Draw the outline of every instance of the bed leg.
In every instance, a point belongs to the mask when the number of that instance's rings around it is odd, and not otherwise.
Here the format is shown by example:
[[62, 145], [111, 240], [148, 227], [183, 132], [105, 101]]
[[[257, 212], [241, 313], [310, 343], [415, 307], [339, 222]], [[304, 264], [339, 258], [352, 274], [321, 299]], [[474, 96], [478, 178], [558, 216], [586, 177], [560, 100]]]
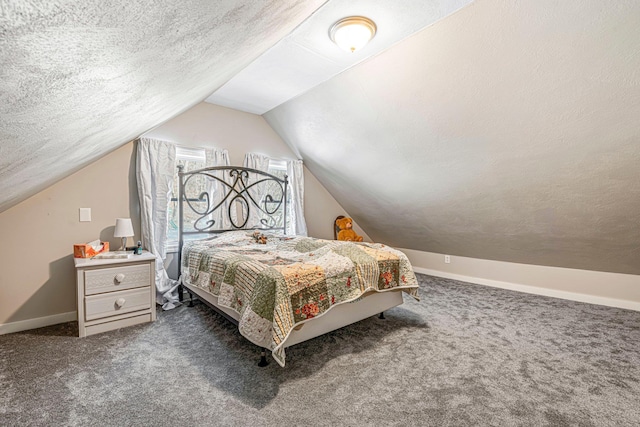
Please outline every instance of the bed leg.
[[183, 302], [184, 297], [183, 293], [184, 291], [183, 286], [184, 285], [180, 284], [178, 286], [178, 292], [179, 302]]
[[188, 305], [188, 307], [194, 307], [193, 301], [194, 295], [193, 297], [193, 293], [192, 293], [188, 291], [187, 291], [190, 297], [190, 301]]
[[385, 319], [384, 314], [384, 312], [382, 312], [380, 313], [378, 318], [381, 319]]
[[261, 352], [261, 356], [260, 360], [258, 364], [259, 367], [264, 367], [268, 365], [268, 363], [266, 357], [266, 349], [264, 348], [262, 348]]

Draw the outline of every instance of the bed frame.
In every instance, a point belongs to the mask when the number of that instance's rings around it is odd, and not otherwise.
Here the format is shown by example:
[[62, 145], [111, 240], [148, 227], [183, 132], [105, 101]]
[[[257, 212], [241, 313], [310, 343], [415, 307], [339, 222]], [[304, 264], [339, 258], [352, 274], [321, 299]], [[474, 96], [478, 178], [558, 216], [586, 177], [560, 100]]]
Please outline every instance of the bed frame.
[[[244, 167], [226, 166], [211, 167], [185, 172], [182, 166], [178, 166], [179, 186], [178, 202], [179, 240], [178, 267], [182, 275], [182, 252], [185, 236], [214, 234], [241, 229], [286, 232], [287, 197], [288, 177], [280, 178], [266, 172]], [[294, 328], [285, 341], [284, 348], [310, 339], [378, 314], [380, 319], [384, 319], [384, 311], [403, 303], [402, 290], [381, 293], [370, 291], [354, 301], [336, 306], [323, 315], [301, 324]], [[239, 321], [239, 315], [234, 311], [218, 305], [218, 297], [203, 290], [185, 283], [180, 278], [179, 297], [182, 302], [185, 287], [190, 296], [189, 306], [192, 307], [194, 295], [237, 326]], [[189, 186], [197, 183], [197, 176], [212, 184], [217, 184], [218, 194], [206, 190], [194, 192]], [[262, 200], [256, 200], [254, 190], [268, 184], [275, 194], [268, 193]], [[233, 228], [222, 228], [211, 216], [216, 213], [228, 219]], [[190, 209], [191, 217], [195, 212], [196, 220], [190, 223], [189, 230], [185, 229], [185, 209]], [[249, 224], [251, 210], [257, 210], [260, 214], [259, 224]], [[262, 349], [259, 366], [267, 366], [266, 349]], [[282, 225], [276, 220], [282, 215]]]

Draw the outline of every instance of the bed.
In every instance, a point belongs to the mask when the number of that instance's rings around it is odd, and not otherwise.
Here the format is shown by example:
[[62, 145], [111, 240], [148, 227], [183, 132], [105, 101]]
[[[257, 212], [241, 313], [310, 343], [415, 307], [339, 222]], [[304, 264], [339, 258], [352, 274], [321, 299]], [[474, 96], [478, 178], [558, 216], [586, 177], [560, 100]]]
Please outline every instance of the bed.
[[284, 366], [286, 358], [285, 349], [290, 346], [375, 315], [402, 304], [404, 292], [418, 299], [418, 284], [408, 259], [402, 252], [379, 243], [358, 243], [317, 239], [286, 234], [288, 218], [288, 183], [286, 175], [280, 177], [253, 169], [238, 167], [214, 167], [188, 172], [179, 167], [179, 191], [178, 198], [180, 283], [194, 299], [194, 295], [237, 325], [241, 334], [250, 341], [263, 349], [260, 365], [266, 365], [265, 351], [270, 351], [278, 364]]

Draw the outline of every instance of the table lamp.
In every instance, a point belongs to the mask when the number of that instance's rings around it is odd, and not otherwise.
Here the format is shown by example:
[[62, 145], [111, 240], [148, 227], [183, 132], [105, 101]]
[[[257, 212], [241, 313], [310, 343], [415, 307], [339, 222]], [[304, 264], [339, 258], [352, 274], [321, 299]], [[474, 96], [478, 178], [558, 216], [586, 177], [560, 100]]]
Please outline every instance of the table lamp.
[[115, 226], [114, 237], [122, 237], [122, 247], [118, 250], [125, 251], [126, 247], [127, 238], [134, 236], [134, 234], [131, 219], [129, 218], [117, 218]]

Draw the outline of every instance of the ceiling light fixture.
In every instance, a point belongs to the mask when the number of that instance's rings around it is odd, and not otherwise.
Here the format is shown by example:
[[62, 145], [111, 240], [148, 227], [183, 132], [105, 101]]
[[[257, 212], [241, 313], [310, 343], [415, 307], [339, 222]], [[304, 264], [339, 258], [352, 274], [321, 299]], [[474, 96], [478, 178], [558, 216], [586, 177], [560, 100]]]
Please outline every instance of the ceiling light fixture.
[[375, 36], [377, 29], [376, 24], [371, 20], [365, 17], [359, 16], [350, 16], [342, 19], [333, 24], [329, 31], [329, 35], [332, 41], [341, 48], [352, 53], [363, 47]]

